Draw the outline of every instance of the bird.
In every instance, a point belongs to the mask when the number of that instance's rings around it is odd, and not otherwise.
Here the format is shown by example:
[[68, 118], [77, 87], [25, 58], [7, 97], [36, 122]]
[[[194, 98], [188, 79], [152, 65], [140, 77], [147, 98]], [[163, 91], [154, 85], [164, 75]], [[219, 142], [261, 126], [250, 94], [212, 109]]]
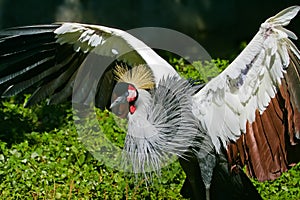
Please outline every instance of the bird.
[[[297, 39], [296, 35], [285, 28], [300, 10], [300, 6], [290, 6], [262, 23], [257, 33], [245, 48], [224, 71], [204, 85], [199, 87], [181, 77], [172, 66], [142, 41], [125, 31], [104, 26], [69, 22], [9, 28], [0, 32], [0, 92], [3, 99], [30, 91], [32, 94], [24, 106], [32, 106], [47, 98], [49, 104], [56, 104], [72, 98], [72, 104], [79, 110], [95, 106], [103, 109], [107, 108], [121, 118], [127, 119], [127, 133], [124, 143], [122, 162], [136, 174], [140, 173], [147, 177], [149, 171], [159, 171], [172, 156], [177, 156], [186, 176], [181, 192], [182, 196], [193, 199], [262, 199], [242, 168], [246, 164], [250, 176], [256, 177], [260, 180], [274, 179], [287, 170], [291, 162], [298, 162], [297, 158], [289, 160], [286, 148], [299, 148], [300, 114], [300, 53], [296, 46], [290, 39]], [[111, 64], [115, 59], [120, 63]]]

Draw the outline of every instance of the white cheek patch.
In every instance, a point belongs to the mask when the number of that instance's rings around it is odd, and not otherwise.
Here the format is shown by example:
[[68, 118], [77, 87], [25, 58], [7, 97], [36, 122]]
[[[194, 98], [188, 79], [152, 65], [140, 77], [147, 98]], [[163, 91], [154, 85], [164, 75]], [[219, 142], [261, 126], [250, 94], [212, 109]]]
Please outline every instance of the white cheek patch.
[[135, 89], [129, 89], [128, 92], [127, 101], [130, 102], [135, 101], [137, 96], [137, 93]]

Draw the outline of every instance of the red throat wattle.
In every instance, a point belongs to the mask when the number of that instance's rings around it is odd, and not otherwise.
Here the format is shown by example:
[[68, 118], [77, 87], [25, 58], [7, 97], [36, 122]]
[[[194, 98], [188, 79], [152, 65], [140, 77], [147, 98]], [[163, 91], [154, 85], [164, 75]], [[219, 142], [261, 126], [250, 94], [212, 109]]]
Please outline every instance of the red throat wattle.
[[132, 115], [136, 110], [136, 107], [134, 105], [130, 105], [129, 107], [129, 111]]

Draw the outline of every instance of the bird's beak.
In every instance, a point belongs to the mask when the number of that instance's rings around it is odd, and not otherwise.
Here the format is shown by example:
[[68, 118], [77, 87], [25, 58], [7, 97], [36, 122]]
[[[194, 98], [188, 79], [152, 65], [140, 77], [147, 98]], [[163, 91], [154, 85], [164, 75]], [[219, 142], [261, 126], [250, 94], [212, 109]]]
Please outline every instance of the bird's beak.
[[125, 95], [123, 95], [118, 97], [112, 102], [111, 106], [110, 104], [110, 109], [111, 109], [116, 106], [120, 105], [120, 104], [128, 102], [127, 101], [126, 97], [127, 98]]

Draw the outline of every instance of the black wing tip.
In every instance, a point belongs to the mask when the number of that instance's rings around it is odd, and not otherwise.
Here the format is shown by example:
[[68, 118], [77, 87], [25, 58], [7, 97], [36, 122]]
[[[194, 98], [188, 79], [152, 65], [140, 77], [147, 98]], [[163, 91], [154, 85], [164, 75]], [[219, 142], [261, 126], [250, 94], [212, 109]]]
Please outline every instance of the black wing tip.
[[52, 32], [56, 29], [62, 25], [58, 23], [53, 23], [51, 24], [32, 25], [24, 26], [19, 26], [7, 28], [0, 30], [0, 36], [6, 36], [23, 35], [28, 35], [44, 33], [48, 32]]

